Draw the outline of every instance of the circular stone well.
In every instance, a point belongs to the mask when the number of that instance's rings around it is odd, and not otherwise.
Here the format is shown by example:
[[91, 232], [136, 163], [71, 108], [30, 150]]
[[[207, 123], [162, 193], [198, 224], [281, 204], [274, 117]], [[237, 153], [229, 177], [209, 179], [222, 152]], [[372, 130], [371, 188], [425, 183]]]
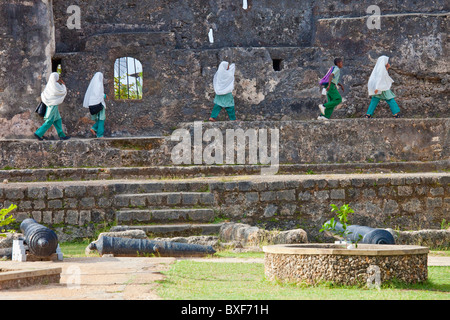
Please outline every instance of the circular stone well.
[[292, 282], [314, 284], [320, 282], [330, 282], [347, 285], [364, 284], [379, 285], [385, 281], [395, 280], [407, 283], [423, 282], [428, 279], [427, 264], [429, 248], [425, 247], [409, 245], [388, 245], [358, 244], [358, 248], [348, 249], [343, 244], [282, 244], [262, 247], [265, 254], [264, 262], [266, 279]]

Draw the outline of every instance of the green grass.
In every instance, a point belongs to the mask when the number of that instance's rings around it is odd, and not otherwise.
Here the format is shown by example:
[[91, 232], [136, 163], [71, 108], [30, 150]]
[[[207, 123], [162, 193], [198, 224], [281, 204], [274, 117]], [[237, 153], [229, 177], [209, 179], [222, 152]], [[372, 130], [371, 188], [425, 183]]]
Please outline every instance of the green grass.
[[282, 299], [287, 300], [295, 299], [336, 300], [346, 299], [353, 300], [420, 300], [441, 299], [446, 300], [450, 299], [450, 267], [429, 267], [429, 278], [427, 282], [421, 284], [409, 285], [391, 283], [383, 286], [380, 290], [361, 287], [340, 286], [329, 284], [322, 284], [314, 286], [304, 285], [298, 285], [291, 283], [270, 282], [264, 278], [264, 265], [260, 263], [235, 263], [197, 262], [186, 260], [176, 261], [169, 271], [165, 272], [166, 279], [161, 281], [157, 289], [157, 294], [164, 299], [183, 300], [274, 300]]
[[[89, 240], [82, 240], [84, 241], [74, 242], [63, 242], [59, 244], [62, 252], [65, 258], [86, 257], [85, 250], [91, 241]], [[88, 256], [94, 257], [95, 256], [100, 256], [96, 253], [93, 253]]]
[[[264, 258], [264, 252], [256, 252], [236, 253], [229, 250], [224, 250], [206, 258], [201, 262], [186, 260], [180, 260], [173, 264], [169, 270], [164, 272], [165, 280], [159, 282], [157, 289], [157, 294], [164, 299], [185, 300], [290, 300], [341, 300], [345, 299], [352, 300], [450, 300], [450, 267], [428, 267], [428, 281], [420, 284], [408, 285], [397, 283], [392, 283], [385, 285], [379, 290], [362, 287], [342, 286], [325, 283], [313, 286], [303, 284], [299, 285], [291, 283], [271, 282], [265, 279], [264, 272], [264, 265], [260, 263], [245, 263], [211, 262], [210, 258]], [[59, 243], [65, 258], [85, 257], [85, 249], [91, 241], [87, 239], [81, 242], [71, 242]], [[449, 256], [450, 251], [430, 251], [432, 255]], [[99, 256], [95, 252], [90, 257]]]

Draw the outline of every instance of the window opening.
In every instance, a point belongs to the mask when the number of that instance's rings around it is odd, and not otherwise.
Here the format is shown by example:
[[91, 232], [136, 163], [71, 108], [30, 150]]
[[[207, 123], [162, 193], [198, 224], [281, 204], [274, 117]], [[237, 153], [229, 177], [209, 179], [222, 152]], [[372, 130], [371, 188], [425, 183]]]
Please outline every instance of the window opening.
[[116, 59], [114, 67], [114, 79], [115, 99], [124, 99], [131, 100], [142, 99], [143, 93], [143, 70], [142, 65], [140, 61], [134, 58], [130, 57], [123, 57]]
[[283, 68], [283, 60], [281, 59], [273, 59], [273, 67], [274, 71], [281, 71]]

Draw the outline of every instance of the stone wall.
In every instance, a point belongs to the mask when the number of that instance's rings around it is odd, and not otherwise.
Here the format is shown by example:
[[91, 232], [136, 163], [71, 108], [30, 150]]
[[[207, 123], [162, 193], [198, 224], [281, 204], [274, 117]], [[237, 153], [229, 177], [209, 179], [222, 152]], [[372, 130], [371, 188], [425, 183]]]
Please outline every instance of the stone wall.
[[[369, 30], [366, 25], [370, 1], [281, 0], [249, 1], [249, 8], [244, 10], [240, 1], [183, 1], [177, 0], [126, 2], [101, 0], [95, 1], [75, 0], [70, 3], [81, 8], [81, 29], [68, 29], [67, 3], [62, 1], [41, 2], [32, 9], [27, 0], [2, 5], [3, 33], [1, 40], [9, 44], [0, 57], [1, 73], [20, 75], [20, 80], [4, 80], [0, 85], [2, 107], [0, 117], [3, 124], [0, 137], [29, 137], [43, 121], [34, 114], [34, 106], [48, 74], [52, 45], [57, 49], [53, 59], [60, 59], [69, 93], [61, 108], [64, 127], [72, 136], [89, 137], [87, 126], [91, 122], [86, 109], [80, 107], [90, 79], [97, 70], [105, 74], [107, 94], [113, 98], [113, 66], [116, 58], [130, 55], [143, 63], [144, 95], [142, 100], [109, 100], [107, 109], [106, 136], [152, 135], [168, 133], [178, 122], [208, 119], [214, 96], [212, 79], [220, 60], [227, 59], [237, 64], [235, 94], [238, 120], [303, 120], [316, 118], [318, 114], [317, 104], [324, 101], [316, 83], [332, 64], [333, 57], [340, 56], [346, 60], [341, 79], [346, 87], [344, 107], [334, 113], [335, 118], [359, 117], [365, 112], [369, 102], [366, 84], [375, 59], [382, 54], [390, 55], [392, 67], [391, 74], [395, 81], [393, 89], [405, 117], [449, 117], [448, 102], [449, 75], [447, 30], [449, 7], [447, 1], [378, 1], [382, 16], [382, 29]], [[375, 114], [380, 117], [390, 117], [390, 110], [381, 104]], [[210, 28], [214, 30], [214, 43], [209, 43], [207, 34]], [[274, 70], [274, 60], [280, 60], [281, 70]], [[30, 48], [21, 51], [21, 42]], [[30, 36], [30, 29], [37, 30], [35, 36]], [[34, 19], [39, 27], [30, 24]], [[53, 21], [55, 25], [53, 42]]]
[[335, 178], [317, 177], [294, 179], [289, 177], [275, 181], [247, 182], [249, 181], [218, 183], [211, 184], [211, 190], [215, 195], [222, 213], [234, 221], [238, 220], [247, 223], [257, 223], [270, 226], [272, 222], [285, 222], [290, 228], [299, 227], [305, 229], [313, 237], [318, 235], [318, 226], [333, 217], [330, 204], [342, 205], [347, 202], [356, 212], [349, 220], [351, 224], [364, 225], [376, 228], [390, 228], [404, 230], [411, 229], [415, 230], [432, 227], [437, 229], [444, 218], [447, 222], [450, 214], [449, 197], [449, 185], [448, 175], [441, 176], [412, 175], [405, 177], [386, 176], [380, 177], [363, 175], [357, 178]]
[[[74, 139], [67, 141], [41, 141], [24, 139], [10, 140], [0, 140], [0, 168], [11, 169], [16, 168], [27, 169], [34, 168], [77, 167], [126, 167], [169, 166], [161, 171], [168, 171], [173, 165], [238, 164], [236, 155], [233, 163], [227, 163], [226, 154], [227, 147], [226, 142], [227, 130], [240, 130], [244, 133], [249, 130], [260, 136], [260, 129], [268, 129], [268, 137], [266, 141], [270, 146], [271, 138], [271, 130], [279, 129], [279, 163], [284, 165], [313, 164], [348, 164], [361, 163], [378, 165], [383, 164], [419, 161], [425, 163], [441, 162], [445, 163], [450, 161], [450, 121], [446, 119], [383, 119], [363, 121], [352, 119], [343, 119], [330, 122], [310, 121], [273, 121], [206, 123], [202, 124], [199, 132], [204, 139], [201, 164], [194, 161], [194, 132], [192, 123], [179, 126], [190, 131], [191, 139], [187, 141], [193, 149], [186, 148], [185, 152], [191, 152], [188, 163], [177, 163], [172, 160], [172, 152], [180, 141], [172, 141], [170, 136], [159, 137], [88, 139]], [[217, 135], [223, 143], [218, 142], [218, 148], [224, 153], [210, 164], [204, 158], [209, 155], [206, 147], [212, 145], [216, 136], [207, 141], [205, 135], [208, 129], [217, 129]], [[245, 154], [245, 165], [259, 165], [263, 162], [257, 146], [258, 142], [250, 144], [258, 154], [257, 159], [249, 159], [249, 143], [247, 138]], [[399, 165], [390, 170], [408, 170], [405, 166]], [[231, 174], [241, 174], [235, 170], [223, 170]], [[294, 173], [302, 168], [295, 167], [289, 172]], [[208, 173], [220, 172], [221, 168], [216, 168]], [[237, 143], [231, 148], [236, 151]], [[128, 173], [136, 176], [136, 171]], [[174, 175], [178, 172], [172, 167]], [[210, 156], [214, 156], [214, 152], [210, 151]], [[248, 172], [256, 170], [248, 168]], [[270, 158], [271, 151], [267, 150]]]
[[52, 0], [36, 1], [13, 0], [11, 1], [1, 1], [0, 6], [0, 40], [1, 44], [0, 55], [0, 137], [28, 135], [32, 135], [32, 129], [36, 120], [31, 115], [40, 100], [40, 95], [43, 88], [51, 71], [51, 59], [55, 52], [54, 28], [52, 10]]
[[[259, 139], [261, 129], [268, 130], [266, 142], [270, 147], [272, 130], [279, 129], [279, 158], [280, 164], [319, 163], [337, 163], [364, 162], [379, 163], [401, 161], [434, 161], [450, 159], [450, 147], [449, 143], [450, 123], [447, 119], [403, 119], [399, 121], [392, 119], [383, 119], [372, 121], [359, 121], [352, 119], [345, 119], [328, 122], [318, 121], [263, 121], [241, 122], [206, 123], [200, 124], [203, 134], [208, 130], [218, 128], [221, 135], [217, 135], [218, 141], [223, 141], [223, 146], [218, 142], [223, 150], [225, 163], [226, 142], [227, 132], [231, 130], [230, 135], [242, 130], [240, 137], [248, 130], [252, 132], [256, 131]], [[195, 132], [195, 126], [191, 123], [179, 126], [189, 130], [193, 138]], [[203, 154], [207, 145], [212, 145], [217, 134], [213, 134], [211, 141], [203, 142]], [[249, 145], [249, 140], [246, 136], [246, 164], [251, 164], [248, 159]], [[257, 140], [250, 143], [255, 151], [260, 144]], [[191, 138], [192, 145], [195, 139]]]
[[[386, 249], [387, 245], [378, 245], [384, 249], [378, 251], [368, 245], [359, 244], [357, 249], [348, 250], [331, 245], [320, 246], [314, 245], [308, 250], [308, 245], [304, 246], [291, 247], [287, 246], [283, 247], [271, 246], [265, 248], [265, 276], [272, 281], [281, 281], [312, 284], [317, 284], [323, 282], [330, 282], [348, 285], [379, 285], [393, 281], [399, 281], [405, 283], [414, 283], [426, 281], [428, 277], [427, 264], [428, 248], [411, 246], [396, 247], [399, 251]], [[374, 274], [377, 274], [379, 283], [376, 283]], [[310, 251], [306, 254], [301, 253], [302, 249]]]
[[[146, 138], [129, 140], [115, 139], [74, 139], [67, 141], [52, 140], [46, 141], [30, 140], [26, 139], [8, 140], [0, 140], [1, 149], [0, 152], [0, 161], [2, 168], [24, 168], [28, 169], [45, 168], [70, 168], [103, 167], [128, 167], [132, 166], [136, 167], [152, 165], [170, 165], [170, 150], [167, 150], [166, 142], [164, 138]], [[81, 177], [76, 175], [69, 178], [70, 179]], [[34, 171], [33, 174], [39, 174], [39, 172]]]
[[[208, 211], [208, 219], [220, 218], [249, 224], [290, 229], [301, 228], [308, 232], [308, 237], [311, 242], [320, 239], [319, 230], [321, 225], [332, 217], [330, 204], [341, 205], [348, 202], [355, 212], [350, 218], [350, 223], [382, 228], [389, 228], [401, 230], [440, 229], [442, 220], [450, 221], [450, 182], [448, 174], [430, 174], [419, 174], [361, 175], [357, 177], [336, 176], [332, 178], [325, 175], [273, 177], [269, 179], [254, 177], [250, 178], [198, 179], [182, 181], [77, 181], [70, 182], [1, 184], [0, 189], [0, 206], [7, 207], [12, 203], [19, 206], [13, 213], [18, 222], [29, 217], [47, 225], [53, 226], [64, 240], [94, 236], [96, 231], [118, 221], [119, 209], [141, 208], [158, 208], [163, 206], [161, 200], [164, 196], [161, 192], [178, 194], [179, 199], [189, 200], [193, 220], [199, 211]], [[141, 202], [140, 194], [149, 201], [155, 199], [154, 203]], [[144, 224], [156, 221], [148, 218], [137, 223]], [[185, 210], [184, 214], [177, 217], [182, 220], [190, 214]], [[125, 204], [115, 196], [130, 199]], [[194, 196], [205, 202], [192, 202]], [[179, 200], [173, 205], [178, 208], [183, 203]], [[206, 204], [209, 209], [198, 209]], [[145, 195], [149, 193], [157, 193], [152, 197]], [[158, 223], [165, 223], [159, 216]], [[188, 194], [196, 191], [202, 194]], [[167, 222], [174, 217], [169, 215]]]

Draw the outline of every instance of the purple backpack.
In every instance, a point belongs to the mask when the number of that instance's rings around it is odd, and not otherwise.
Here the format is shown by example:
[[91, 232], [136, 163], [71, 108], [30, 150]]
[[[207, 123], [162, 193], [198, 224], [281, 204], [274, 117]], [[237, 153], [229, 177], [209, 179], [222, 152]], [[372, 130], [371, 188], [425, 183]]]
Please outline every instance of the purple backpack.
[[327, 85], [329, 82], [330, 76], [334, 69], [334, 65], [333, 67], [331, 67], [325, 76], [319, 81], [319, 85]]

